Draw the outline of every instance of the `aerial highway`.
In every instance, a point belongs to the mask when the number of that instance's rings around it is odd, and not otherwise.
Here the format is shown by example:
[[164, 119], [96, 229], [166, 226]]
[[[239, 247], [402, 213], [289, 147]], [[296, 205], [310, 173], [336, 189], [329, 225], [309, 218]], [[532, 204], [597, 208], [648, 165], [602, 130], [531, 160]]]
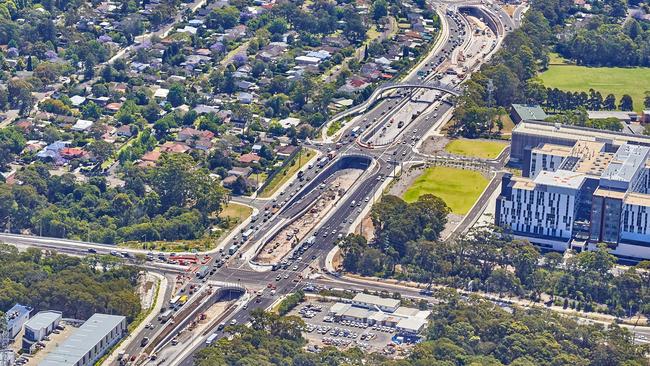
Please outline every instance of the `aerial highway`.
[[[164, 293], [165, 303], [175, 295], [177, 278], [184, 293], [222, 283], [237, 283], [248, 291], [246, 303], [228, 310], [222, 317], [224, 321], [246, 324], [252, 310], [258, 308], [266, 309], [282, 296], [303, 287], [309, 275], [315, 273], [326, 276], [316, 280], [320, 285], [387, 290], [386, 284], [351, 282], [347, 279], [333, 278], [324, 271], [326, 258], [340, 236], [350, 232], [356, 222], [368, 209], [395, 175], [408, 164], [433, 158], [417, 151], [416, 145], [431, 132], [442, 127], [453, 108], [452, 94], [457, 94], [462, 86], [462, 81], [496, 51], [506, 33], [519, 25], [523, 8], [511, 19], [499, 6], [472, 1], [462, 2], [446, 1], [433, 4], [440, 15], [442, 26], [439, 39], [428, 55], [390, 91], [383, 93], [382, 97], [355, 111], [353, 118], [335, 138], [308, 142], [309, 147], [318, 151], [319, 163], [305, 169], [299, 180], [297, 176], [270, 199], [239, 197], [236, 201], [254, 207], [257, 219], [245, 222], [243, 227], [211, 251], [197, 254], [212, 271], [204, 278], [198, 278], [185, 266], [167, 263], [156, 258], [142, 262], [135, 254], [147, 254], [146, 250], [124, 249], [108, 245], [59, 239], [0, 233], [0, 241], [23, 247], [37, 247], [80, 256], [97, 253], [119, 255], [150, 270], [167, 276], [170, 284]], [[256, 252], [272, 234], [302, 213], [307, 205], [317, 197], [323, 184], [329, 182], [339, 170], [351, 167], [364, 171], [326, 217], [310, 232], [318, 238], [304, 253], [287, 268], [274, 270], [254, 265], [251, 261]], [[145, 354], [137, 358], [137, 364], [176, 365], [191, 365], [193, 354], [206, 343], [200, 342], [178, 350], [173, 356], [150, 361]], [[164, 325], [162, 321], [153, 321], [151, 326], [134, 336], [126, 351], [136, 355], [143, 351], [141, 344], [144, 338], [153, 339]], [[476, 32], [467, 14], [472, 14], [472, 19], [484, 19], [490, 30], [485, 34]], [[507, 154], [496, 161], [487, 162], [496, 173], [507, 159]], [[490, 192], [486, 193], [476, 210], [470, 211], [470, 219], [478, 215]], [[231, 257], [225, 249], [236, 243], [241, 247]], [[456, 231], [465, 231], [469, 225], [459, 225]], [[208, 332], [223, 335], [215, 326]], [[416, 290], [406, 291], [411, 296], [420, 296]], [[253, 232], [246, 238], [241, 234], [248, 229]], [[183, 318], [173, 320], [179, 329]], [[397, 121], [406, 121], [400, 127]]]

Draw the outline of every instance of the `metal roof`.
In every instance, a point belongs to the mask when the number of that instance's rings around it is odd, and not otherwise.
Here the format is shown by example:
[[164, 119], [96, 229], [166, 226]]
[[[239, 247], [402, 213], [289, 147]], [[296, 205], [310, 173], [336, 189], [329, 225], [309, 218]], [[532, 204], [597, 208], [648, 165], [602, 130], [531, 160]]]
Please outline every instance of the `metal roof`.
[[547, 115], [539, 105], [530, 105], [516, 104], [512, 104], [512, 107], [522, 120], [545, 120], [547, 117]]
[[39, 366], [73, 366], [108, 334], [116, 327], [125, 320], [124, 316], [101, 314], [94, 314], [79, 328], [58, 347], [51, 351], [39, 364]]
[[25, 323], [25, 327], [29, 327], [29, 328], [37, 330], [41, 329], [46, 328], [56, 321], [62, 319], [62, 313], [57, 311], [41, 311], [36, 314], [29, 320]]
[[650, 148], [644, 146], [624, 144], [617, 151], [614, 155], [610, 163], [602, 174], [602, 178], [613, 181], [620, 181], [629, 183], [638, 171], [640, 169], [645, 167], [645, 162], [650, 151]]
[[374, 305], [392, 308], [396, 307], [400, 304], [400, 300], [389, 298], [382, 298], [378, 296], [361, 293], [358, 293], [352, 300], [353, 302], [366, 303], [364, 304]]
[[32, 309], [30, 307], [24, 306], [20, 304], [16, 304], [4, 314], [6, 319], [8, 327], [12, 328], [14, 323], [20, 319], [26, 314], [30, 313]]

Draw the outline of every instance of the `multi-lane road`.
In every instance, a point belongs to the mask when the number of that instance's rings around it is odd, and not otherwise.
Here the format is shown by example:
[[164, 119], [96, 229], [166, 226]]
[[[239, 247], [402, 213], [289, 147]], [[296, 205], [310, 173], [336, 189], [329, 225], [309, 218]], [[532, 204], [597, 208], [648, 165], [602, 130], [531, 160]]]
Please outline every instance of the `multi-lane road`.
[[[409, 162], [425, 159], [414, 147], [435, 126], [441, 126], [453, 105], [447, 100], [443, 92], [415, 87], [410, 87], [391, 94], [348, 123], [335, 141], [310, 142], [310, 147], [319, 151], [319, 157], [335, 154], [334, 158], [305, 170], [301, 179], [296, 178], [272, 199], [240, 198], [236, 201], [254, 206], [258, 219], [242, 228], [240, 232], [251, 229], [254, 233], [245, 241], [240, 234], [206, 254], [211, 256], [206, 264], [215, 270], [203, 281], [193, 277], [185, 281], [185, 286], [204, 286], [213, 281], [239, 283], [254, 292], [248, 305], [227, 312], [225, 319], [242, 324], [247, 322], [251, 311], [256, 308], [267, 308], [281, 296], [302, 287], [308, 273], [325, 267], [325, 258], [334, 247], [340, 235], [348, 232], [351, 226], [382, 192], [398, 168]], [[519, 25], [522, 11], [516, 12], [514, 21], [499, 7], [479, 2], [457, 2], [447, 1], [434, 4], [441, 17], [442, 27], [436, 47], [401, 81], [408, 84], [438, 81], [455, 87], [497, 49], [506, 32]], [[314, 244], [287, 268], [274, 271], [253, 265], [249, 262], [272, 233], [298, 217], [307, 205], [317, 197], [323, 184], [331, 180], [338, 170], [351, 167], [364, 171], [328, 215], [311, 233], [318, 237]], [[0, 241], [21, 246], [32, 246], [56, 250], [75, 255], [87, 255], [91, 247], [93, 252], [107, 254], [117, 249], [105, 245], [17, 235], [0, 234]], [[165, 302], [175, 294], [175, 276], [186, 276], [185, 267], [154, 261], [144, 263], [145, 268], [168, 276], [169, 285], [165, 292]], [[173, 365], [191, 365], [194, 352], [205, 345], [202, 341], [172, 358], [153, 361], [150, 364]], [[458, 10], [466, 9], [494, 20], [488, 35], [475, 31], [467, 16]], [[154, 321], [154, 327], [135, 336], [127, 349], [129, 355], [141, 352], [140, 343], [143, 337], [152, 338], [162, 324]], [[215, 265], [228, 255], [219, 251], [237, 242], [243, 247], [221, 267]], [[345, 286], [346, 280], [327, 276], [317, 281]], [[365, 283], [365, 288], [386, 289], [386, 285]], [[458, 55], [463, 52], [467, 61], [458, 65]], [[447, 71], [464, 67], [466, 71], [461, 74]], [[397, 128], [397, 120], [405, 120], [403, 124]], [[355, 288], [363, 284], [346, 283]], [[131, 253], [143, 251], [119, 249]], [[361, 134], [351, 133], [356, 128]], [[411, 291], [413, 296], [419, 296], [415, 291]], [[472, 215], [480, 213], [478, 209]]]

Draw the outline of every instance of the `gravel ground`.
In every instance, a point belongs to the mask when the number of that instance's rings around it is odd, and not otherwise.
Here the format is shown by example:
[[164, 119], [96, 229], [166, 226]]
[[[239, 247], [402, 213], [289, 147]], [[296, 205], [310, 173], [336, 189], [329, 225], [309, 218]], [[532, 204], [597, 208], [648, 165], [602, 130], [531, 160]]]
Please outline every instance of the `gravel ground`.
[[446, 137], [436, 136], [430, 136], [424, 141], [419, 149], [421, 153], [432, 155], [440, 154], [449, 154], [443, 148], [448, 144], [450, 140]]

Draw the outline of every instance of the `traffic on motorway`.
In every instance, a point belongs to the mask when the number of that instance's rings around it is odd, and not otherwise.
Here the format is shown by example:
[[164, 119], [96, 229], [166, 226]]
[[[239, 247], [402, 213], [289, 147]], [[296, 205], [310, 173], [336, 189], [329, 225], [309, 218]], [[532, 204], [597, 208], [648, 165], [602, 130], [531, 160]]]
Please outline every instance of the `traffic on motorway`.
[[[443, 91], [415, 85], [389, 93], [371, 109], [353, 119], [336, 140], [305, 143], [319, 152], [317, 157], [270, 199], [255, 198], [246, 202], [257, 209], [251, 220], [226, 242], [210, 252], [165, 254], [134, 250], [116, 250], [112, 247], [64, 240], [45, 241], [14, 235], [1, 236], [6, 242], [32, 246], [48, 246], [74, 255], [111, 254], [137, 263], [140, 259], [134, 254], [144, 254], [143, 268], [167, 276], [168, 286], [163, 292], [165, 307], [133, 337], [121, 358], [127, 362], [138, 359], [153, 364], [190, 365], [196, 351], [226, 334], [226, 325], [247, 324], [252, 310], [268, 308], [282, 296], [304, 287], [310, 274], [326, 269], [326, 258], [337, 242], [370, 207], [403, 164], [417, 158], [416, 144], [434, 127], [438, 128], [453, 106]], [[491, 34], [476, 33], [465, 15], [455, 6], [441, 7], [443, 26], [440, 42], [402, 82], [406, 84], [438, 82], [457, 87], [480, 62], [468, 65], [465, 73], [447, 72], [454, 68], [463, 68], [456, 64], [459, 54], [466, 50], [477, 60], [495, 50], [502, 32], [495, 28]], [[332, 210], [298, 245], [298, 249], [284, 258], [279, 265], [261, 266], [252, 264], [251, 260], [262, 245], [280, 228], [298, 217], [319, 194], [321, 187], [331, 181], [338, 170], [345, 168], [350, 164], [364, 172]], [[202, 294], [221, 283], [237, 283], [246, 288], [248, 293], [219, 316], [218, 320], [202, 333], [200, 341], [181, 345], [174, 344], [173, 339], [163, 344], [154, 344], [163, 329], [170, 329], [170, 334], [179, 334], [184, 324], [179, 314], [203, 301]], [[150, 349], [157, 349], [154, 354], [144, 354]], [[175, 354], [162, 359], [162, 354]], [[336, 277], [325, 275], [332, 282]], [[509, 23], [504, 29], [512, 29]]]

